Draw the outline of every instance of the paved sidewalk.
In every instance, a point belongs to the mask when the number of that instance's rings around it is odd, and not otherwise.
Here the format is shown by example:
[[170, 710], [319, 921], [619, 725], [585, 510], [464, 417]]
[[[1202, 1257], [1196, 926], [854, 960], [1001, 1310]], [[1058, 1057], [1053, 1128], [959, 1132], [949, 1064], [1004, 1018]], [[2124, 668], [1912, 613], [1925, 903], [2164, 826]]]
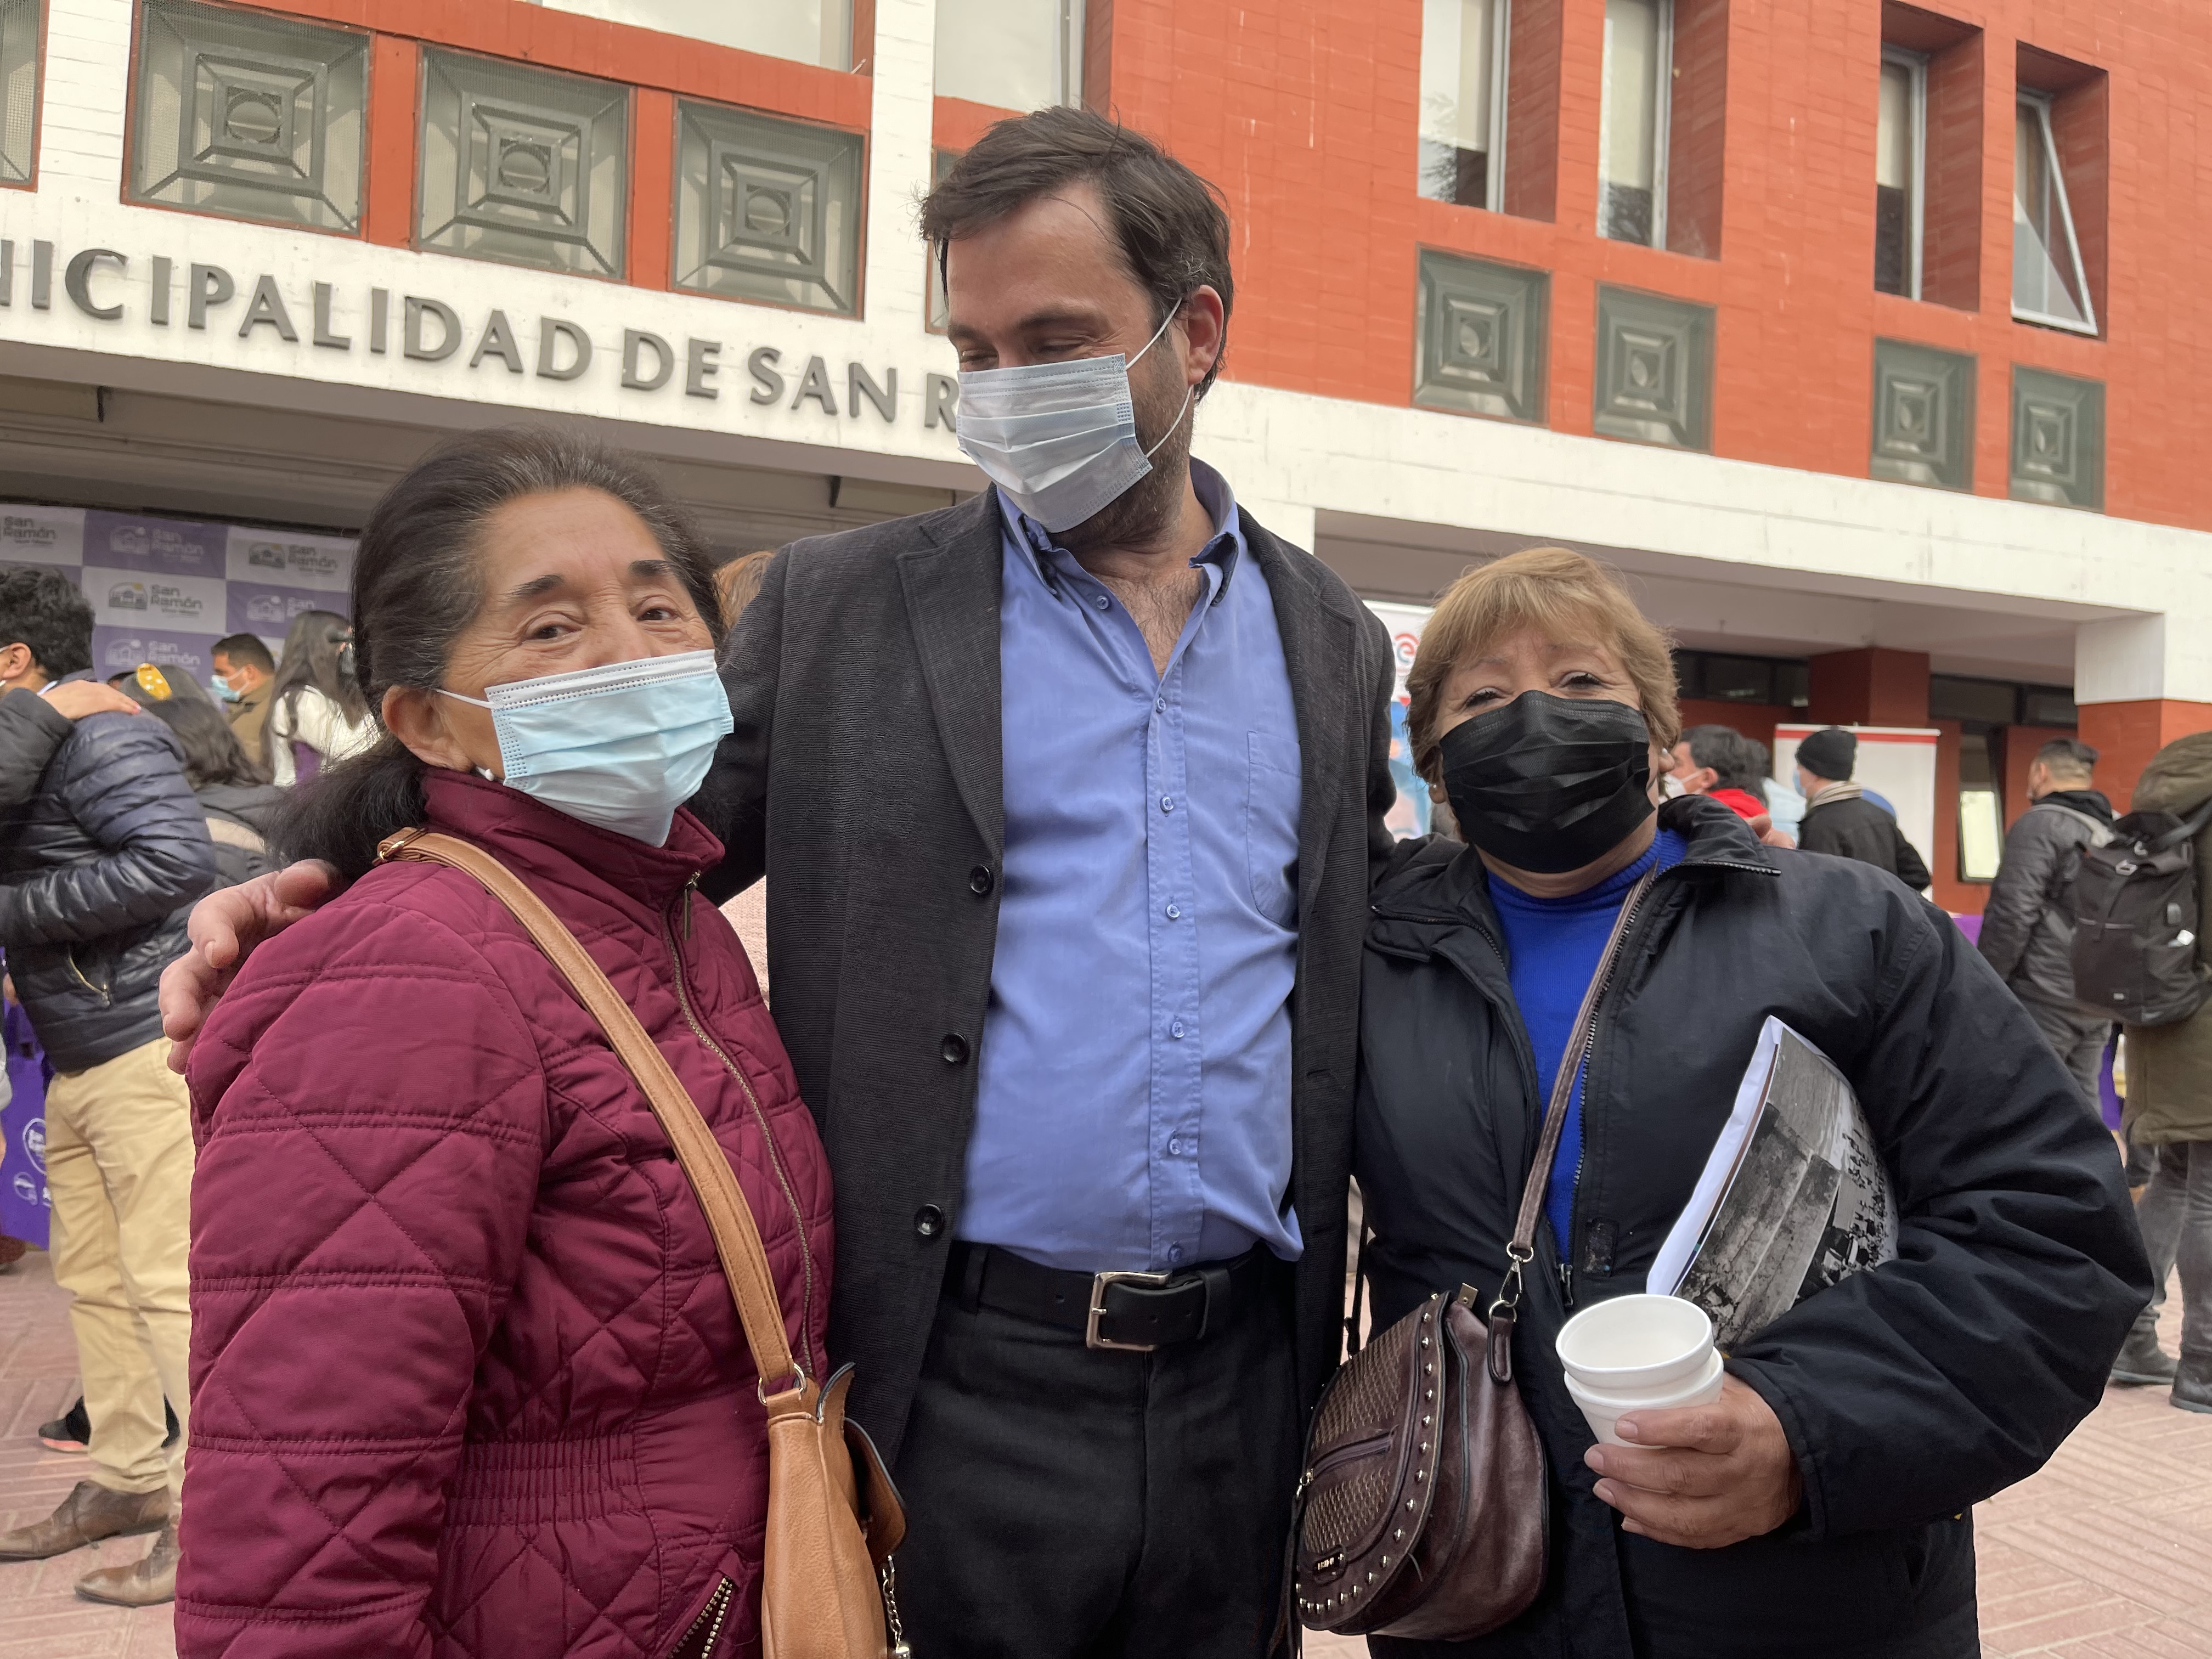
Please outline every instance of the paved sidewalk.
[[[1978, 1511], [1984, 1651], [1990, 1659], [2173, 1659], [2212, 1655], [2212, 1419], [2172, 1410], [2162, 1391], [2112, 1389], [2045, 1470]], [[83, 1458], [45, 1452], [33, 1438], [39, 1424], [60, 1413], [75, 1396], [75, 1355], [62, 1297], [41, 1252], [0, 1279], [0, 1528], [20, 1524], [49, 1513], [87, 1468]], [[0, 1659], [79, 1659], [80, 1655], [167, 1659], [174, 1653], [167, 1608], [128, 1611], [98, 1607], [74, 1597], [73, 1581], [94, 1565], [136, 1559], [150, 1540], [132, 1537], [43, 1563], [0, 1565]], [[1306, 1650], [1319, 1659], [1364, 1656], [1364, 1641], [1310, 1638]], [[2178, 1339], [2179, 1296], [2168, 1297], [2167, 1348]]]

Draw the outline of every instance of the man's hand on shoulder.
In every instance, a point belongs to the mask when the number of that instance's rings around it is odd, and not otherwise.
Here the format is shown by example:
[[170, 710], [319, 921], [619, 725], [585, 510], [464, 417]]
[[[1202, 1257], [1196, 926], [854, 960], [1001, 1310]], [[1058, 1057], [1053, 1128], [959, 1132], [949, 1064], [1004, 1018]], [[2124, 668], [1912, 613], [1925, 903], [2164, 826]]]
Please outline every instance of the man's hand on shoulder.
[[140, 704], [125, 694], [100, 680], [70, 681], [54, 686], [43, 696], [46, 705], [72, 722], [94, 714], [108, 713], [137, 714], [142, 712]]
[[208, 895], [194, 906], [187, 926], [191, 947], [163, 971], [158, 1000], [165, 1033], [173, 1042], [167, 1063], [179, 1075], [185, 1071], [193, 1043], [205, 1019], [255, 945], [307, 915], [337, 893], [337, 871], [320, 860], [306, 860]]

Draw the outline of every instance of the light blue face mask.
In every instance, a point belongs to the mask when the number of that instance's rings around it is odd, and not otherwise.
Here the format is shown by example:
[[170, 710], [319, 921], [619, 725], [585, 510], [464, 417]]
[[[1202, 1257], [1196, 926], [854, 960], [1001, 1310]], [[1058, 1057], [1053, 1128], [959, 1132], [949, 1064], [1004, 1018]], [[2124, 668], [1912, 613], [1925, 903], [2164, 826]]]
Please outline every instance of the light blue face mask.
[[712, 651], [702, 650], [635, 660], [489, 687], [484, 700], [444, 691], [443, 695], [491, 710], [500, 747], [504, 782], [580, 821], [659, 847], [666, 843], [676, 811], [698, 790], [717, 744], [734, 724]]
[[1175, 421], [1148, 451], [1139, 447], [1127, 370], [1153, 348], [1175, 316], [1174, 312], [1133, 359], [1115, 355], [961, 373], [956, 429], [959, 446], [1023, 512], [1055, 534], [1082, 524], [1116, 500], [1152, 470], [1150, 457], [1181, 424], [1192, 403], [1188, 387]]
[[217, 701], [222, 702], [234, 702], [240, 700], [240, 694], [228, 684], [230, 684], [219, 674], [210, 676], [209, 683], [210, 691]]

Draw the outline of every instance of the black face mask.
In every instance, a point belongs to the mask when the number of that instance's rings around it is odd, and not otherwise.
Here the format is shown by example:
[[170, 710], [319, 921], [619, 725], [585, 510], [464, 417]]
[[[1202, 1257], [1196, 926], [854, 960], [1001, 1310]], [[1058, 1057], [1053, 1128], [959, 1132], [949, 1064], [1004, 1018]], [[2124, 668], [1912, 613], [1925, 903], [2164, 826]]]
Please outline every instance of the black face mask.
[[1444, 788], [1465, 840], [1509, 866], [1537, 873], [1561, 873], [1590, 865], [1612, 850], [1652, 814], [1649, 729], [1638, 709], [1610, 700], [1571, 699], [1529, 690], [1498, 708], [1476, 716], [1448, 731], [1438, 744]]

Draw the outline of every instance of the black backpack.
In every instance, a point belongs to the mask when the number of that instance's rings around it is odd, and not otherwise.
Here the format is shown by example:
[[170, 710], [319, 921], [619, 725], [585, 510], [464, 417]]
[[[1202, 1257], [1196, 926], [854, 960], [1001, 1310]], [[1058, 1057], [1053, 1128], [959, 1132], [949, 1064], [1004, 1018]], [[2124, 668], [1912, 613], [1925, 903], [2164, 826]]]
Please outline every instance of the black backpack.
[[2083, 847], [2072, 890], [2075, 927], [2072, 957], [2076, 1000], [2127, 1025], [2165, 1025], [2191, 1018], [2212, 995], [2212, 981], [2198, 971], [2199, 893], [2194, 842], [2212, 819], [2212, 799], [2185, 820], [2162, 811], [2133, 812], [2115, 821], [2107, 844]]

